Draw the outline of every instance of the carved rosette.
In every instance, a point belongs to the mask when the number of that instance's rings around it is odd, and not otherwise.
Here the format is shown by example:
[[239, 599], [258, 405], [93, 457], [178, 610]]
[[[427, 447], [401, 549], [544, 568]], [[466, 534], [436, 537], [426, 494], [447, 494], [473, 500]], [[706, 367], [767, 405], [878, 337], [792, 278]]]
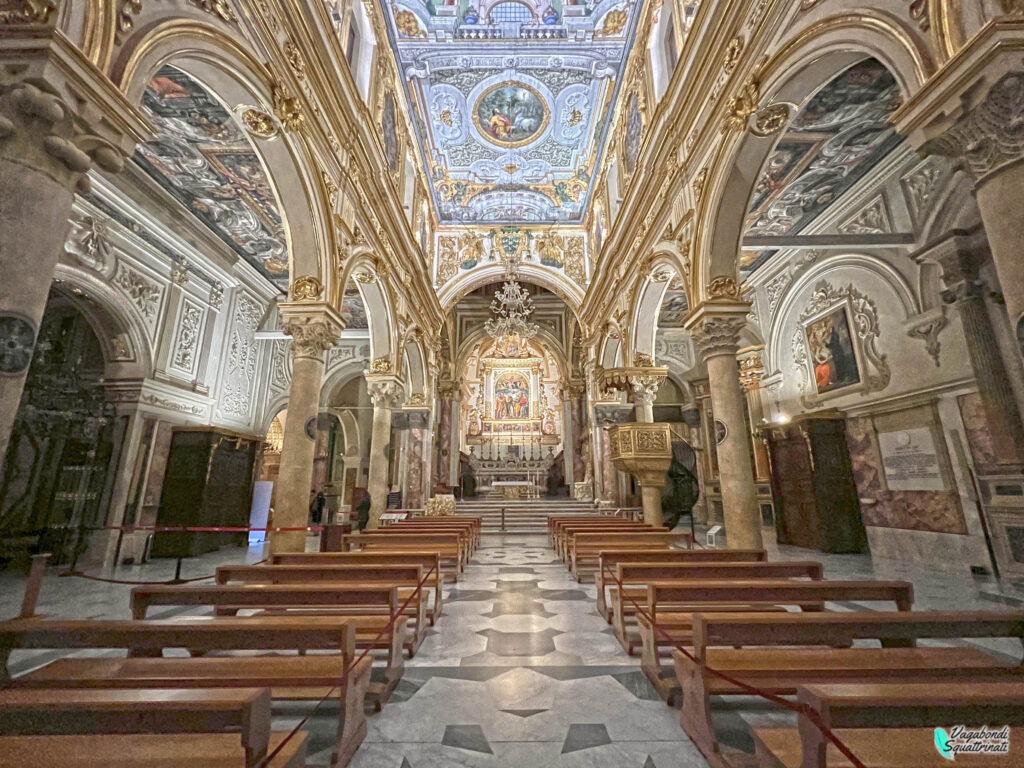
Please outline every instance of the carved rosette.
[[691, 338], [705, 359], [722, 355], [735, 356], [739, 346], [739, 336], [746, 323], [745, 315], [734, 314], [710, 314], [703, 317], [691, 328]]
[[325, 321], [310, 320], [305, 322], [294, 322], [286, 323], [283, 328], [284, 333], [292, 337], [291, 347], [293, 358], [310, 358], [322, 360], [325, 352], [330, 349], [338, 342], [340, 335], [336, 327]]
[[991, 88], [983, 101], [966, 114], [944, 134], [926, 143], [921, 149], [925, 153], [957, 158], [963, 161], [973, 176], [979, 181], [1008, 164], [1024, 157], [1024, 72], [1010, 72], [998, 80]]

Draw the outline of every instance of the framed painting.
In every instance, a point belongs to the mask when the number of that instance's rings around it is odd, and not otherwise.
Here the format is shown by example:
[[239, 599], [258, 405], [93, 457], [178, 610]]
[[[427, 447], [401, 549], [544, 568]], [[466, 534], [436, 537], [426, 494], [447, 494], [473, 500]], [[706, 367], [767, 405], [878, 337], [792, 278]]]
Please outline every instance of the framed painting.
[[400, 155], [397, 128], [396, 106], [393, 92], [388, 91], [385, 95], [381, 121], [382, 136], [386, 163], [390, 171], [394, 173], [398, 171]]
[[530, 415], [530, 389], [529, 382], [523, 374], [518, 372], [507, 372], [500, 375], [495, 382], [494, 389], [494, 412], [493, 419], [498, 420], [511, 420], [528, 419]]
[[808, 353], [808, 362], [811, 367], [813, 384], [818, 395], [824, 395], [862, 384], [857, 348], [852, 335], [848, 306], [845, 302], [805, 322], [804, 329]]

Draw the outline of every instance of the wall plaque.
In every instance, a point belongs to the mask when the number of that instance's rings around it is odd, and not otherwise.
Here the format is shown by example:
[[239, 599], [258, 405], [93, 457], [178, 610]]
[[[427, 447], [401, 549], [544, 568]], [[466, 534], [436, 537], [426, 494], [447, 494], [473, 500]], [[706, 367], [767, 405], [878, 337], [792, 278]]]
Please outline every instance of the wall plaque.
[[921, 427], [904, 430], [878, 433], [878, 438], [884, 471], [889, 489], [895, 491], [946, 491], [947, 486], [943, 476], [932, 432], [928, 427]]

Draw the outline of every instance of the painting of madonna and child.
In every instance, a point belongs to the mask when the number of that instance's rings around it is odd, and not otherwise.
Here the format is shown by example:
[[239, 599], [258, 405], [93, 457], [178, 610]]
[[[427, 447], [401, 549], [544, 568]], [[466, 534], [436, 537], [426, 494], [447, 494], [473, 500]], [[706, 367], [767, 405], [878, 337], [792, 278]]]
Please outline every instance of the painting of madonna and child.
[[816, 386], [818, 394], [824, 394], [857, 384], [861, 381], [846, 308], [842, 306], [807, 324], [806, 332]]
[[507, 373], [500, 376], [495, 383], [494, 396], [494, 420], [505, 420], [528, 419], [530, 415], [529, 385], [524, 376], [517, 373]]

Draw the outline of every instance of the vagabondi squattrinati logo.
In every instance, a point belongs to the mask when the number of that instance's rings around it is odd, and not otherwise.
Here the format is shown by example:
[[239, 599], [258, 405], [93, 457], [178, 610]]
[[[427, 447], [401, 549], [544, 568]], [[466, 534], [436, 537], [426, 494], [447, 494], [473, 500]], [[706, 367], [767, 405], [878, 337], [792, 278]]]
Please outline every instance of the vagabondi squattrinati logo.
[[992, 728], [985, 726], [971, 728], [961, 725], [951, 727], [948, 733], [941, 727], [935, 729], [935, 745], [940, 754], [948, 760], [955, 760], [956, 754], [1008, 754], [1010, 743], [1010, 727]]

